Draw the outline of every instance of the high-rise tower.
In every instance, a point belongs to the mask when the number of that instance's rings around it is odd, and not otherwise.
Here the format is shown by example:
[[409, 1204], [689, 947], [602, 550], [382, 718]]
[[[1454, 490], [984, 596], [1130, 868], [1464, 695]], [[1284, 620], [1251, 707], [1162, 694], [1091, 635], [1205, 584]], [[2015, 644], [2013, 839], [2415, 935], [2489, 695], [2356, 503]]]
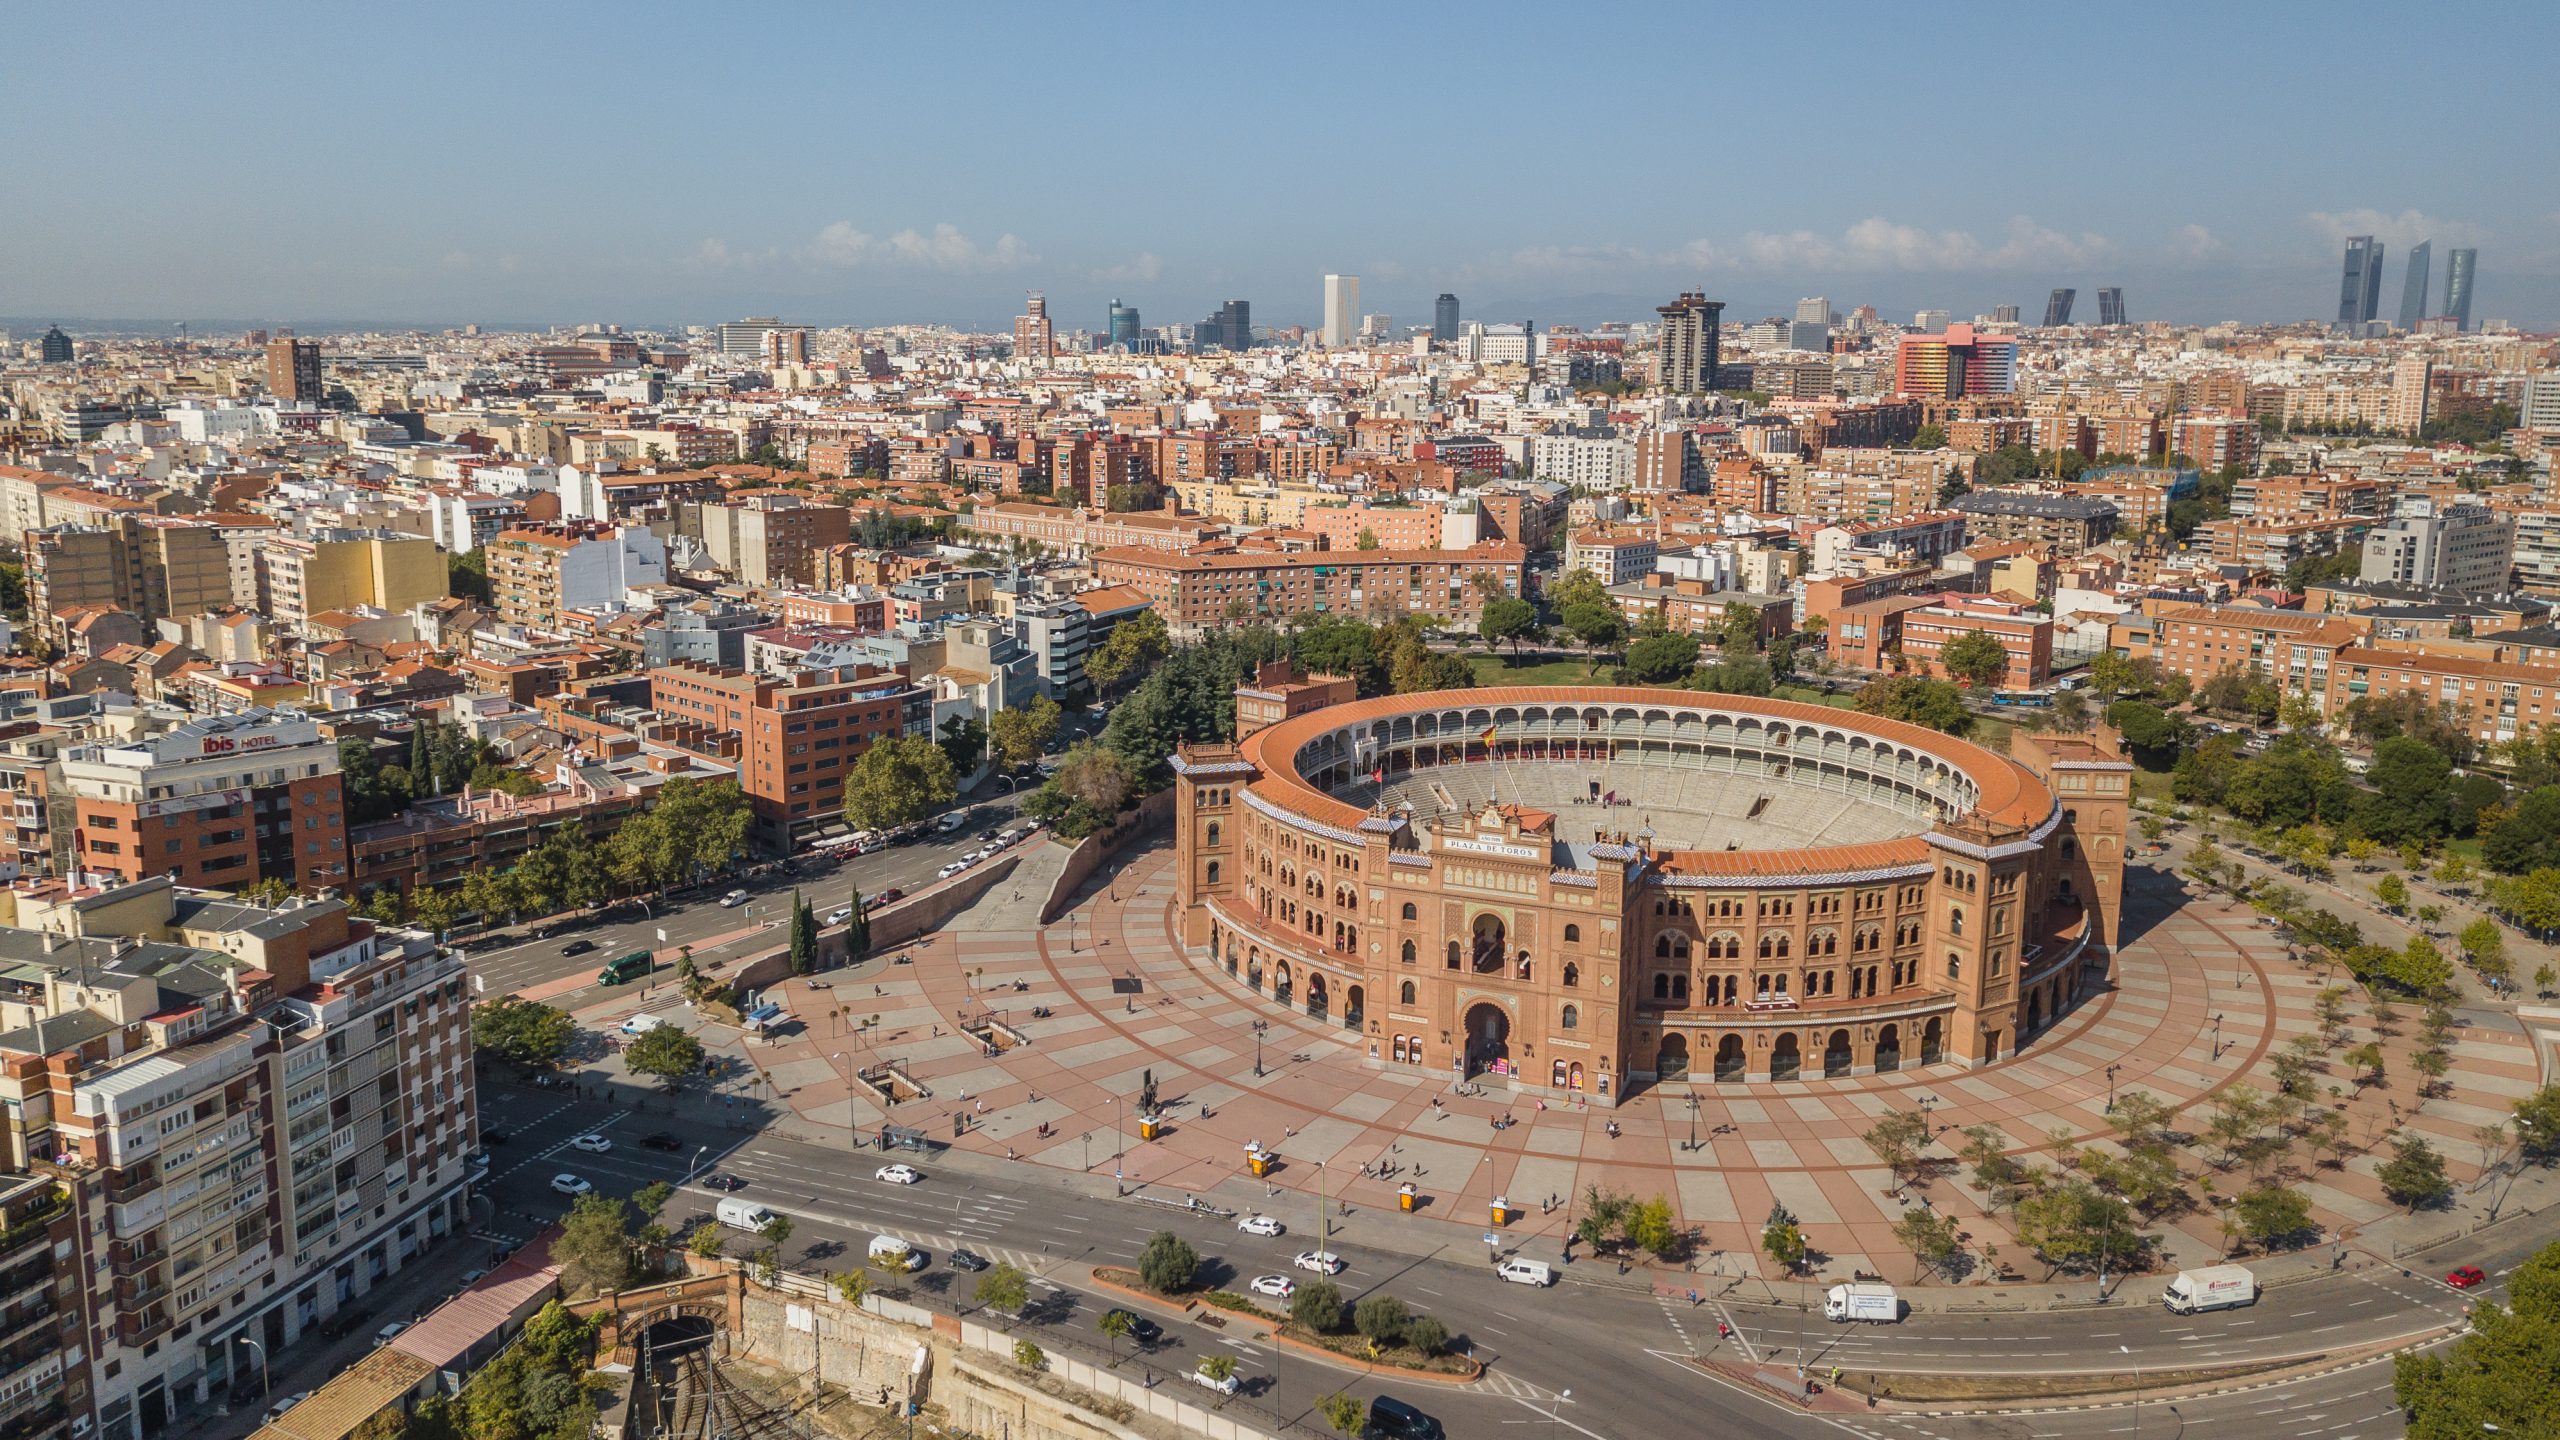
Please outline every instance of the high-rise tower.
[[1444, 292], [1437, 297], [1435, 304], [1433, 334], [1435, 340], [1444, 343], [1453, 342], [1458, 338], [1461, 321], [1461, 308], [1459, 299], [1455, 294]]
[[321, 355], [317, 341], [298, 340], [288, 333], [269, 340], [266, 350], [268, 391], [279, 399], [297, 403], [318, 404], [323, 400]]
[[2045, 327], [2060, 327], [2068, 325], [2077, 290], [2070, 288], [2055, 288], [2050, 294], [2044, 320]]
[[2378, 311], [2381, 276], [2386, 247], [2371, 235], [2349, 237], [2345, 244], [2337, 322], [2340, 326], [2359, 326], [2373, 319]]
[[2477, 252], [2473, 247], [2449, 250], [2444, 313], [2455, 320], [2459, 330], [2468, 331], [2471, 327], [2471, 314]]
[[2121, 326], [2127, 323], [2122, 289], [2117, 287], [2105, 287], [2098, 290], [2099, 322], [2100, 326]]
[[1673, 303], [1656, 308], [1663, 326], [1656, 359], [1658, 383], [1668, 393], [1706, 393], [1716, 389], [1720, 351], [1720, 317], [1724, 302], [1708, 300], [1700, 292], [1684, 292]]
[[1014, 324], [1014, 355], [1015, 359], [1051, 360], [1055, 355], [1052, 325], [1047, 315], [1044, 293], [1029, 292], [1025, 314], [1017, 317]]
[[1358, 330], [1360, 315], [1359, 276], [1328, 273], [1323, 278], [1323, 313], [1321, 341], [1326, 347], [1344, 347], [1352, 343]]
[[2431, 267], [2431, 241], [2421, 241], [2411, 249], [2407, 261], [2403, 293], [2397, 327], [2404, 332], [2415, 332], [2427, 315], [2426, 307], [2429, 294]]

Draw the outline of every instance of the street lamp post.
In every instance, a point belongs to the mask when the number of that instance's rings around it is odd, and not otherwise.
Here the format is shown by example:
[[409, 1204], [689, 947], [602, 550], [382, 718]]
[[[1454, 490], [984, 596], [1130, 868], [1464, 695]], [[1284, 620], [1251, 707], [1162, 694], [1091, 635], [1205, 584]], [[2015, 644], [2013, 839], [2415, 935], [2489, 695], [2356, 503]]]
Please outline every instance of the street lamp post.
[[1254, 1073], [1257, 1078], [1263, 1077], [1265, 1073], [1262, 1050], [1263, 1033], [1269, 1028], [1267, 1021], [1256, 1020], [1252, 1022], [1251, 1029], [1254, 1035], [1256, 1048], [1255, 1054]]
[[2105, 1110], [2111, 1114], [2116, 1107], [2116, 1078], [2121, 1068], [2121, 1064], [2109, 1064], [2104, 1071], [2108, 1085], [2108, 1097]]
[[1572, 1391], [1568, 1388], [1558, 1392], [1551, 1402], [1550, 1419], [1550, 1435], [1554, 1434], [1557, 1424], [1561, 1404], [1569, 1401]]
[[697, 1174], [700, 1160], [709, 1148], [707, 1144], [699, 1147], [689, 1163], [685, 1183], [690, 1184]]
[[1699, 1147], [1697, 1135], [1697, 1125], [1699, 1105], [1698, 1098], [1693, 1088], [1688, 1098], [1689, 1116], [1689, 1136], [1686, 1149], [1694, 1153]]
[[2212, 1058], [2217, 1061], [2222, 1051], [2222, 1045], [2220, 1039], [2220, 1033], [2223, 1017], [2219, 1012], [2212, 1017]]
[[243, 1335], [234, 1337], [237, 1343], [248, 1346], [257, 1351], [260, 1363], [261, 1383], [261, 1399], [266, 1398], [271, 1392], [272, 1388], [267, 1356], [262, 1344]]

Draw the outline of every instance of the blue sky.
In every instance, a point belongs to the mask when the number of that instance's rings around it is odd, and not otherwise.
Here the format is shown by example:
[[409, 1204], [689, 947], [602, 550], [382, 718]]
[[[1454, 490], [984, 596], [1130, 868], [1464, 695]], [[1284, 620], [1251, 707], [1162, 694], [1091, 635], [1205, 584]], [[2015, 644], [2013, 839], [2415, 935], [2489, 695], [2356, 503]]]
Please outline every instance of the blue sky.
[[1099, 327], [1114, 295], [1155, 323], [1198, 318], [1225, 296], [1251, 298], [1258, 323], [1313, 322], [1324, 270], [1361, 273], [1366, 307], [1419, 323], [1444, 288], [1480, 319], [1630, 319], [1678, 288], [1702, 286], [1747, 319], [1816, 292], [1843, 306], [2039, 309], [2049, 287], [2123, 285], [2135, 318], [2288, 320], [2334, 313], [2340, 236], [2371, 231], [2391, 245], [2383, 314], [2395, 314], [2406, 246], [2432, 236], [2438, 270], [2454, 244], [2481, 249], [2476, 315], [2560, 328], [2560, 206], [2548, 144], [2560, 7], [2492, 4], [1551, 5], [1060, 5], [432, 4], [96, 5], [30, 0], [0, 19], [12, 121], [10, 222], [0, 234], [0, 316], [663, 324], [773, 312], [818, 322], [1000, 322], [1040, 287], [1063, 324]]

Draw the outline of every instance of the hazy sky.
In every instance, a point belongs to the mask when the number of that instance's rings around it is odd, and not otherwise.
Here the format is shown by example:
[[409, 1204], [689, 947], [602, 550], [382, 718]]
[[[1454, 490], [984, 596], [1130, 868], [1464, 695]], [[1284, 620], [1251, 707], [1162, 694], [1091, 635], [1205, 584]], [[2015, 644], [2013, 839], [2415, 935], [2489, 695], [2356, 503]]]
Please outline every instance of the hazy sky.
[[2406, 246], [2433, 237], [2438, 297], [2448, 248], [2481, 249], [2475, 316], [2560, 328], [2560, 217], [2550, 125], [2560, 6], [2307, 3], [1566, 5], [660, 4], [104, 4], [17, 0], [0, 19], [9, 114], [0, 316], [663, 324], [776, 312], [806, 321], [999, 323], [1040, 287], [1062, 325], [1099, 328], [1115, 295], [1156, 323], [1197, 319], [1224, 296], [1250, 298], [1258, 323], [1314, 322], [1326, 269], [1363, 275], [1365, 308], [1421, 323], [1444, 288], [1480, 319], [1633, 317], [1680, 287], [1703, 287], [1747, 319], [1811, 293], [1885, 309], [2040, 307], [2049, 287], [2123, 285], [2134, 319], [2325, 319], [2335, 312], [2340, 236], [2371, 231], [2390, 244], [2382, 315], [2396, 315]]

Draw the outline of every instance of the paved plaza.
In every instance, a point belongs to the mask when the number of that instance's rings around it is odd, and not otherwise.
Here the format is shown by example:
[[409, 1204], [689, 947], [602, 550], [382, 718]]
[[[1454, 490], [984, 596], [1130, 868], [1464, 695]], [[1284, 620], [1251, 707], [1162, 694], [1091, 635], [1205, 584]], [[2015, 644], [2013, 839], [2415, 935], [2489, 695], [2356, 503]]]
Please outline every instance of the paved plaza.
[[[2274, 1092], [2272, 1060], [2285, 1037], [2310, 1029], [2323, 971], [2288, 960], [2284, 944], [2243, 905], [2191, 896], [2173, 875], [2137, 867], [2128, 878], [2127, 923], [2113, 988], [2092, 995], [2015, 1059], [1971, 1071], [1951, 1064], [1852, 1079], [1752, 1084], [1681, 1083], [1644, 1091], [1616, 1110], [1557, 1105], [1490, 1083], [1483, 1097], [1456, 1096], [1447, 1076], [1371, 1061], [1358, 1034], [1275, 1007], [1176, 942], [1169, 851], [1138, 851], [1054, 925], [1039, 925], [1034, 887], [1000, 886], [952, 925], [909, 951], [915, 961], [789, 987], [803, 1030], [744, 1046], [802, 1138], [872, 1133], [884, 1122], [920, 1128], [975, 1152], [1088, 1174], [1234, 1206], [1310, 1216], [1317, 1190], [1380, 1223], [1410, 1228], [1412, 1250], [1478, 1243], [1497, 1195], [1527, 1207], [1509, 1237], [1539, 1253], [1559, 1246], [1586, 1187], [1665, 1196], [1701, 1235], [1700, 1269], [1767, 1272], [1755, 1249], [1762, 1220], [1777, 1202], [1798, 1216], [1828, 1275], [1866, 1268], [1909, 1282], [1914, 1264], [1890, 1228], [1917, 1195], [1957, 1217], [1976, 1257], [1987, 1244], [2033, 1279], [2042, 1273], [1951, 1158], [1962, 1127], [1991, 1122], [2026, 1162], [2047, 1164], [2057, 1129], [2079, 1143], [2108, 1137], [2109, 1066], [2116, 1094], [2145, 1090], [2183, 1109], [2180, 1129], [2203, 1132], [2206, 1097], [2236, 1083]], [[2297, 1146], [2281, 1175], [2310, 1198], [2323, 1232], [2387, 1256], [2400, 1216], [2372, 1175], [2392, 1126], [2429, 1138], [2466, 1191], [2487, 1162], [2475, 1133], [2541, 1082], [2531, 1037], [2504, 1011], [2463, 1010], [2445, 1094], [2421, 1101], [2408, 1061], [2418, 1047], [2413, 1012], [2383, 1037], [2387, 1081], [2359, 1094], [2334, 1059], [2317, 1088], [2348, 1115], [2344, 1162], [2318, 1166]], [[1859, 1136], [1883, 1113], [1924, 1107], [1940, 1132], [1941, 1172], [1906, 1201]], [[2167, 1265], [2207, 1263], [2223, 1251], [2219, 1213], [2203, 1205], [2156, 1225]], [[848, 1084], [855, 1069], [891, 1061], [931, 1095], [886, 1107]], [[1032, 1041], [990, 1059], [962, 1027], [992, 1012]], [[1137, 1139], [1136, 1096], [1150, 1070], [1171, 1123], [1155, 1142]], [[1280, 1152], [1284, 1163], [1265, 1185], [1242, 1171], [1249, 1139]], [[1410, 1179], [1429, 1201], [1417, 1216], [1392, 1216], [1396, 1184]], [[2252, 1183], [2246, 1170], [2218, 1172], [2192, 1162], [2227, 1197]], [[2356, 1010], [2350, 1046], [2376, 1037], [2372, 1020]], [[742, 1042], [715, 1029], [705, 1039], [732, 1051]]]

